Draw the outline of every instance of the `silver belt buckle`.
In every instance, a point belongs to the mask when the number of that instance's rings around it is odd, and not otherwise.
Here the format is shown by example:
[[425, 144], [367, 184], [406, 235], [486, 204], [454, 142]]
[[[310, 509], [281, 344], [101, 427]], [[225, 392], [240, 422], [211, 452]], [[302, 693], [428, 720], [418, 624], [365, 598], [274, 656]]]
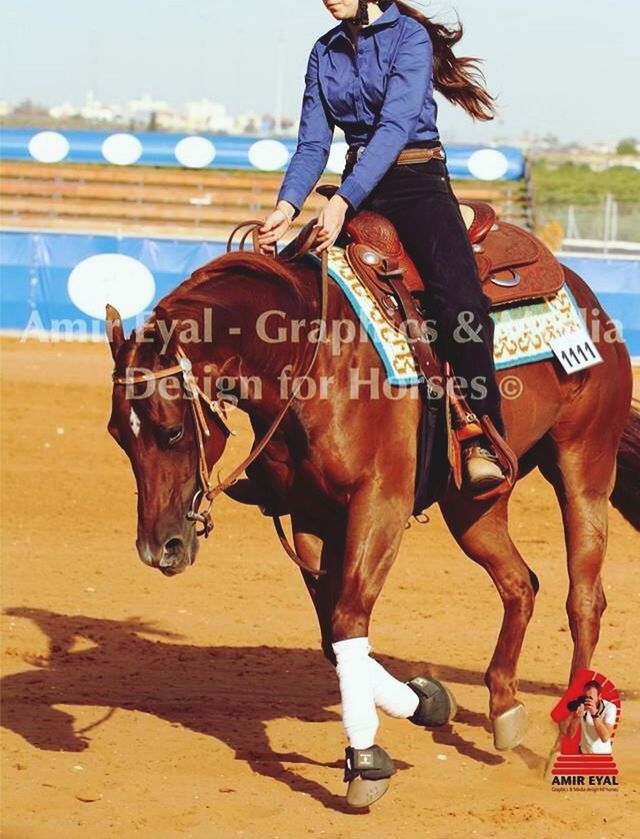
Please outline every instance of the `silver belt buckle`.
[[366, 146], [358, 146], [356, 152], [356, 161], [359, 161], [361, 157], [365, 150]]

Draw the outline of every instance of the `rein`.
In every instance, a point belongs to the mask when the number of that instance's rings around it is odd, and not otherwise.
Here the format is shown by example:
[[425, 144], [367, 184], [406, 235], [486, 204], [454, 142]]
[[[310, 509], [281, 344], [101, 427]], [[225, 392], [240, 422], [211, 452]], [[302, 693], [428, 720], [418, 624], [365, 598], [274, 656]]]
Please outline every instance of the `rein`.
[[[309, 375], [316, 362], [320, 348], [320, 340], [318, 340], [303, 375], [304, 364], [302, 359], [293, 378], [294, 382], [290, 397], [278, 413], [258, 444], [250, 451], [249, 455], [222, 480], [213, 487], [210, 481], [210, 474], [206, 459], [205, 439], [211, 436], [201, 402], [207, 406], [227, 437], [235, 433], [228, 425], [223, 402], [219, 399], [212, 401], [197, 383], [192, 364], [181, 346], [176, 349], [177, 364], [158, 370], [135, 376], [112, 376], [115, 385], [131, 385], [154, 381], [176, 375], [181, 376], [184, 390], [190, 402], [198, 455], [197, 478], [198, 486], [187, 515], [188, 520], [201, 525], [201, 529], [196, 531], [196, 535], [207, 538], [214, 526], [211, 514], [213, 500], [237, 481], [249, 465], [257, 459], [271, 440], [281, 424], [288, 410], [299, 394], [303, 383]], [[321, 262], [320, 310], [321, 334], [325, 331], [328, 305], [328, 254], [324, 249]], [[233, 231], [227, 245], [229, 251], [235, 231], [242, 227], [251, 226], [242, 238], [240, 250], [244, 249], [246, 238], [253, 233], [255, 247], [257, 240], [257, 229], [263, 222], [245, 222]], [[297, 555], [293, 549], [287, 545], [286, 552], [300, 568], [314, 575], [324, 573], [307, 565]], [[278, 517], [273, 517], [281, 542], [284, 536]], [[204, 498], [208, 503], [206, 509], [200, 511], [200, 504]]]

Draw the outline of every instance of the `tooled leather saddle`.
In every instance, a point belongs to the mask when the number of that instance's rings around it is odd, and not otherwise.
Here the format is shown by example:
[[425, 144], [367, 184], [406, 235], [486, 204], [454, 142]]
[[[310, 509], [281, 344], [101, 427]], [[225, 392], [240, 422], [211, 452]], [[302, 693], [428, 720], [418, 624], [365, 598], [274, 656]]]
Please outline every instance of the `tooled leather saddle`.
[[[483, 292], [488, 296], [493, 307], [525, 300], [550, 297], [560, 289], [564, 281], [563, 268], [544, 244], [529, 232], [513, 224], [498, 221], [495, 210], [488, 203], [469, 201], [459, 205], [472, 247]], [[347, 221], [344, 231], [348, 239], [347, 250], [351, 252], [353, 262], [359, 266], [357, 272], [368, 284], [369, 275], [399, 272], [408, 291], [412, 293], [428, 292], [412, 259], [406, 252], [392, 223], [378, 213], [365, 210], [357, 213]], [[282, 255], [287, 256], [306, 250], [315, 219], [307, 224]], [[321, 185], [316, 191], [329, 199], [338, 188], [332, 185]]]

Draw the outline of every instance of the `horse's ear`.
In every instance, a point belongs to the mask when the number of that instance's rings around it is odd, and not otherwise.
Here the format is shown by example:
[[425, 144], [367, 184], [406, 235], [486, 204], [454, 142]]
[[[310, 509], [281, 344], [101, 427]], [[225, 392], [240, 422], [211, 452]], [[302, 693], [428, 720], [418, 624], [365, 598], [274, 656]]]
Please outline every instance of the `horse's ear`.
[[115, 362], [118, 353], [125, 340], [121, 317], [118, 311], [108, 303], [106, 306], [106, 332], [110, 347], [112, 356]]

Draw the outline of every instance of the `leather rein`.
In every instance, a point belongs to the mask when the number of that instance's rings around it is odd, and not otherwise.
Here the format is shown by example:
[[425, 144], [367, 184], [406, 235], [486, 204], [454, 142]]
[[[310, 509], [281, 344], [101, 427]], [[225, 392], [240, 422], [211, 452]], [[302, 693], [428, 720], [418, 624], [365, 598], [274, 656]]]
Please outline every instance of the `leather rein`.
[[[243, 460], [222, 480], [212, 486], [206, 457], [205, 442], [211, 435], [202, 405], [209, 409], [226, 437], [235, 433], [228, 424], [223, 399], [211, 400], [198, 384], [190, 360], [180, 344], [176, 350], [176, 364], [166, 368], [137, 375], [111, 376], [114, 384], [128, 386], [156, 381], [172, 376], [181, 376], [184, 394], [190, 402], [198, 457], [197, 472], [197, 488], [186, 516], [196, 527], [201, 524], [201, 530], [196, 529], [196, 535], [207, 537], [214, 527], [211, 510], [214, 499], [237, 481], [249, 465], [257, 459], [276, 433], [290, 407], [299, 394], [300, 389], [314, 366], [320, 349], [321, 340], [317, 340], [311, 358], [305, 369], [303, 357], [293, 378], [294, 382], [290, 396], [258, 443]], [[321, 336], [326, 329], [328, 301], [328, 262], [327, 251], [323, 250], [321, 264], [320, 305]], [[227, 251], [231, 250], [234, 234], [243, 227], [249, 228], [240, 240], [239, 250], [244, 250], [244, 245], [249, 235], [253, 236], [254, 249], [257, 250], [257, 232], [264, 222], [252, 219], [237, 226], [232, 233], [227, 244]], [[321, 572], [305, 564], [287, 543], [278, 516], [273, 516], [278, 535], [288, 554], [300, 568], [315, 575]], [[208, 502], [204, 511], [199, 508], [204, 499]]]

